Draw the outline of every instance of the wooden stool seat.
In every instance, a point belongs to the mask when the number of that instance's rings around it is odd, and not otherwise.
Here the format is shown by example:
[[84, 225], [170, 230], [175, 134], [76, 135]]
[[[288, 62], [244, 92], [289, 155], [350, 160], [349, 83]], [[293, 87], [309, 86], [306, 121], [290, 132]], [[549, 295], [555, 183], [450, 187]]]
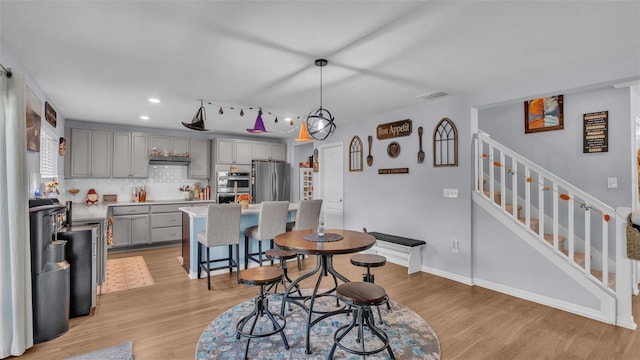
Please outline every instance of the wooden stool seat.
[[281, 260], [287, 260], [292, 259], [297, 257], [297, 254], [289, 251], [278, 248], [274, 248], [269, 250], [265, 252], [266, 257], [270, 259]]
[[386, 265], [386, 258], [383, 256], [375, 254], [355, 254], [350, 259], [351, 264], [362, 267], [380, 267]]
[[[248, 360], [248, 353], [250, 341], [257, 338], [267, 337], [279, 333], [284, 343], [285, 349], [289, 349], [289, 345], [284, 332], [286, 324], [286, 319], [281, 315], [276, 313], [272, 313], [269, 308], [269, 300], [265, 291], [265, 286], [280, 282], [282, 278], [283, 274], [282, 270], [274, 267], [257, 267], [241, 271], [238, 275], [238, 283], [243, 284], [259, 286], [259, 294], [254, 300], [254, 309], [250, 314], [240, 319], [236, 325], [236, 339], [240, 339], [240, 337], [247, 337], [247, 342], [244, 354], [244, 359]], [[245, 330], [245, 325], [251, 322], [250, 330]], [[255, 325], [261, 320], [265, 321], [258, 326]]]
[[[382, 329], [376, 327], [371, 307], [379, 305], [388, 301], [386, 291], [380, 286], [370, 282], [350, 282], [339, 285], [335, 291], [339, 299], [351, 306], [353, 314], [351, 323], [342, 326], [335, 331], [334, 336], [334, 342], [327, 359], [332, 359], [335, 352], [338, 347], [343, 350], [352, 354], [364, 356], [371, 355], [387, 350], [390, 359], [395, 359], [388, 337]], [[357, 336], [356, 343], [360, 345], [358, 349], [349, 347], [341, 342], [350, 331], [357, 331]], [[370, 338], [365, 340], [365, 327], [369, 330]]]
[[239, 274], [238, 279], [238, 283], [250, 285], [267, 285], [276, 282], [280, 281], [283, 273], [280, 269], [272, 267], [257, 267], [243, 270]]
[[339, 285], [336, 291], [339, 299], [346, 303], [351, 305], [368, 306], [373, 306], [381, 304], [386, 301], [386, 291], [380, 286], [373, 283], [365, 282], [350, 282]]
[[[272, 291], [276, 294], [282, 294], [278, 292], [278, 285], [282, 284], [284, 289], [286, 287], [286, 283], [292, 283], [292, 281], [288, 275], [287, 260], [296, 258], [297, 254], [289, 251], [278, 248], [274, 248], [269, 250], [265, 252], [265, 256], [269, 259], [274, 260], [279, 260], [280, 264], [280, 268], [282, 271], [282, 275], [281, 280], [272, 284], [267, 289], [267, 291]], [[299, 286], [296, 286], [297, 292], [302, 296], [300, 291]]]
[[[371, 267], [380, 267], [386, 265], [386, 258], [383, 256], [375, 254], [355, 254], [350, 259], [351, 264], [361, 267], [366, 267], [367, 270], [365, 274], [363, 274], [363, 282], [372, 283], [372, 285], [375, 281], [374, 274], [371, 273]], [[379, 317], [381, 323], [383, 322], [381, 314], [379, 307], [377, 308]], [[391, 310], [390, 304], [388, 302], [388, 297], [386, 297], [387, 309]]]

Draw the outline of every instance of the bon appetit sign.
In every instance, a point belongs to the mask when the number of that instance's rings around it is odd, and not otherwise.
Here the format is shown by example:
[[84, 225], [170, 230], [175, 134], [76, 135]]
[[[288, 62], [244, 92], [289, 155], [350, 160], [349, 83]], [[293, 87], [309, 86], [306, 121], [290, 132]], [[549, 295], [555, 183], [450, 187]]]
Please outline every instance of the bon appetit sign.
[[376, 129], [376, 135], [378, 140], [407, 136], [411, 135], [412, 131], [412, 120], [408, 119], [404, 120], [383, 124], [378, 125]]

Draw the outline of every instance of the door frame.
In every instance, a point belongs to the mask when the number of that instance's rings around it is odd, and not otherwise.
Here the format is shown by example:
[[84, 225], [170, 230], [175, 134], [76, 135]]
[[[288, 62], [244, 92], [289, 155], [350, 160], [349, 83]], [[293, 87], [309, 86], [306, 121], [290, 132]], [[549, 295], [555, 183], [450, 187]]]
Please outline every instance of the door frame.
[[[340, 147], [342, 165], [344, 165], [344, 146], [343, 142], [333, 142], [331, 143], [321, 144], [317, 146], [319, 159], [319, 173], [318, 180], [317, 189], [319, 189], [319, 198], [324, 199], [325, 192], [324, 187], [327, 183], [323, 180], [325, 175], [324, 168], [326, 167], [322, 164], [326, 164], [325, 151], [329, 148]], [[344, 226], [344, 166], [342, 170], [340, 173], [342, 177], [342, 197], [341, 201], [342, 207], [341, 215], [342, 219], [342, 223]], [[325, 205], [325, 201], [323, 200], [321, 215], [324, 219]]]

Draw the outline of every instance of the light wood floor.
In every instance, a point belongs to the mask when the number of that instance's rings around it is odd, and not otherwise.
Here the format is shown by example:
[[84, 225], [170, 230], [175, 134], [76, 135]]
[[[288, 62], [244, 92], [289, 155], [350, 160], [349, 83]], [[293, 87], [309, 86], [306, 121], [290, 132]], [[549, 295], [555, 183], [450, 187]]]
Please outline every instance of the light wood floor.
[[[636, 359], [640, 358], [640, 332], [623, 329], [477, 287], [472, 287], [425, 273], [407, 275], [406, 268], [389, 263], [385, 267], [374, 269], [377, 283], [384, 287], [392, 299], [409, 307], [426, 319], [434, 328], [440, 340], [443, 359]], [[133, 348], [137, 360], [155, 359], [193, 359], [197, 341], [207, 325], [221, 313], [232, 306], [256, 295], [256, 288], [237, 284], [235, 275], [220, 275], [212, 278], [213, 291], [207, 291], [206, 279], [189, 280], [177, 260], [180, 250], [176, 247], [110, 254], [110, 258], [143, 254], [156, 285], [103, 295], [98, 298], [98, 306], [94, 314], [71, 320], [69, 331], [58, 338], [38, 345], [28, 350], [20, 359], [60, 359], [129, 341], [133, 341]], [[362, 269], [349, 264], [348, 255], [335, 257], [336, 268], [352, 280], [361, 280]], [[634, 318], [640, 320], [638, 299], [634, 299]], [[315, 263], [314, 258], [305, 260], [305, 269], [310, 270]], [[297, 268], [292, 263], [292, 276], [298, 275]]]

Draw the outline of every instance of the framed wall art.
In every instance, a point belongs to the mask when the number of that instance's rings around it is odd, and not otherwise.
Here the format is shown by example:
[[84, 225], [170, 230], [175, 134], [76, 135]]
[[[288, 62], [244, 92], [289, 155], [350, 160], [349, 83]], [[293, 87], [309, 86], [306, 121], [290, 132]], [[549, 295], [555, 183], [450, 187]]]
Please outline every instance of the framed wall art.
[[556, 130], [560, 130], [564, 128], [563, 109], [563, 95], [553, 96], [533, 99], [524, 102], [524, 115], [525, 133], [532, 133]]
[[25, 86], [26, 104], [26, 116], [27, 150], [35, 152], [40, 152], [40, 138], [41, 124], [42, 102], [34, 92], [27, 86]]
[[361, 139], [357, 135], [352, 138], [350, 143], [349, 150], [349, 171], [355, 172], [356, 171], [363, 171], [363, 145]]

